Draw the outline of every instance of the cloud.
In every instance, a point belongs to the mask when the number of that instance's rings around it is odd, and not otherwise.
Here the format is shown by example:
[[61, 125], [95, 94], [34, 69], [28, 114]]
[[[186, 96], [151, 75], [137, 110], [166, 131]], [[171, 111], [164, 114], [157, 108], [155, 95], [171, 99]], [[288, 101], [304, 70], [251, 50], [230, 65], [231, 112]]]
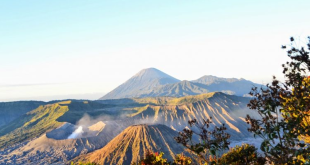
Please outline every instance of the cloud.
[[33, 86], [43, 86], [52, 85], [63, 84], [67, 84], [65, 83], [40, 83], [28, 84], [24, 83], [26, 84], [0, 84], [0, 88], [3, 87], [18, 87]]

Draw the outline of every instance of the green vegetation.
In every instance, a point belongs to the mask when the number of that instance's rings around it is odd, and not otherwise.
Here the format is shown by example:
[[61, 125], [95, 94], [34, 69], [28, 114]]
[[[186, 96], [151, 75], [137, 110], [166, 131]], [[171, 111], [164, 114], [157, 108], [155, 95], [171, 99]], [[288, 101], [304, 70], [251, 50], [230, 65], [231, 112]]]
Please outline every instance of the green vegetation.
[[224, 153], [221, 157], [216, 160], [217, 164], [228, 164], [233, 165], [250, 164], [254, 165], [265, 164], [265, 160], [266, 161], [263, 157], [258, 156], [257, 150], [254, 146], [247, 144], [241, 144], [243, 145], [239, 146], [238, 145], [233, 148], [232, 148], [226, 153]]
[[[197, 156], [200, 163], [215, 164], [265, 164], [266, 162], [269, 164], [310, 164], [310, 146], [309, 142], [310, 132], [310, 77], [309, 78], [310, 64], [309, 52], [310, 48], [310, 37], [308, 38], [307, 51], [304, 47], [298, 48], [294, 47], [294, 38], [290, 38], [292, 43], [289, 50], [287, 51], [291, 61], [283, 65], [283, 71], [285, 78], [285, 82], [281, 83], [274, 77], [273, 82], [259, 89], [255, 86], [249, 94], [253, 97], [247, 107], [258, 112], [261, 117], [260, 119], [252, 118], [247, 114], [246, 122], [251, 126], [248, 130], [254, 134], [254, 137], [258, 136], [263, 139], [260, 149], [264, 152], [264, 157], [258, 157], [256, 151], [256, 147], [245, 144], [241, 146], [237, 146], [228, 152], [223, 154], [217, 154], [227, 147], [229, 136], [225, 135], [226, 126], [216, 127], [212, 130], [209, 129], [210, 121], [208, 120], [200, 125], [195, 119], [189, 121], [190, 128], [186, 128], [175, 138], [177, 142], [188, 148], [193, 157]], [[199, 142], [193, 141], [193, 135], [199, 136]], [[197, 129], [192, 128], [193, 124]], [[286, 49], [286, 46], [281, 47]]]
[[145, 154], [145, 155], [144, 159], [141, 160], [137, 163], [132, 163], [132, 165], [137, 165], [135, 164], [142, 165], [169, 165], [170, 163], [166, 161], [168, 160], [163, 158], [164, 153], [163, 152], [159, 152], [161, 153], [155, 152], [155, 153], [149, 150], [147, 150]]
[[[310, 45], [310, 38], [309, 36], [306, 50], [304, 47], [298, 48], [294, 46], [294, 38], [291, 39], [290, 49], [287, 51], [288, 57], [292, 60], [283, 65], [283, 73], [285, 77], [285, 82], [281, 83], [274, 76], [272, 84], [267, 84], [266, 89], [260, 88], [262, 89], [253, 88], [250, 94], [254, 97], [250, 102], [248, 106], [252, 109], [256, 111], [261, 115], [261, 119], [252, 118], [248, 115], [246, 119], [250, 126], [249, 131], [260, 137], [264, 140], [261, 145], [261, 149], [270, 163], [278, 162], [277, 164], [310, 164], [310, 144], [303, 141], [303, 137], [310, 137], [310, 126], [309, 122], [310, 110], [310, 97], [310, 83], [309, 79], [310, 63], [309, 55]], [[287, 48], [287, 46], [282, 46], [283, 50]]]
[[70, 165], [97, 165], [99, 164], [89, 162], [85, 163], [82, 162], [74, 163], [72, 161]]
[[137, 112], [127, 115], [130, 117], [136, 116], [137, 115], [141, 113], [146, 110], [148, 110], [146, 109], [150, 106], [148, 105], [147, 105], [143, 107], [136, 107], [129, 110], [134, 110]]
[[209, 155], [208, 162], [195, 161], [191, 158], [186, 156], [182, 153], [175, 156], [173, 162], [169, 162], [164, 158], [164, 154], [163, 152], [157, 153], [159, 152], [152, 152], [151, 150], [147, 150], [145, 154], [144, 158], [137, 163], [132, 163], [132, 165], [138, 164], [141, 165], [188, 165], [197, 164], [197, 162], [200, 164], [229, 165], [261, 165], [265, 164], [266, 160], [258, 155], [257, 150], [254, 146], [247, 144], [243, 144], [240, 146], [234, 146], [236, 147], [230, 149], [227, 153], [224, 153], [221, 157], [217, 157], [214, 155]]
[[[211, 130], [212, 121], [210, 119], [204, 120], [204, 123], [200, 123], [195, 119], [188, 121], [190, 127], [186, 128], [181, 132], [179, 132], [179, 136], [175, 137], [176, 142], [181, 144], [189, 150], [193, 157], [197, 157], [197, 162], [200, 164], [213, 164], [217, 162], [217, 158], [227, 149], [230, 142], [228, 142], [230, 135], [225, 132], [226, 128], [224, 124], [219, 127], [215, 127]], [[199, 136], [199, 141], [195, 140], [195, 136]]]
[[37, 101], [19, 101], [15, 102], [0, 102], [0, 127], [7, 124], [12, 121], [23, 115], [32, 110], [38, 107], [38, 106], [46, 104], [45, 102]]
[[181, 154], [176, 155], [173, 161], [174, 162], [170, 162], [166, 160], [168, 159], [163, 158], [164, 153], [163, 152], [157, 153], [159, 152], [154, 152], [150, 150], [146, 150], [146, 152], [143, 159], [137, 162], [130, 164], [133, 165], [137, 165], [135, 164], [142, 165], [192, 165], [193, 163], [192, 159], [191, 158], [184, 155], [183, 153]]
[[55, 129], [61, 125], [61, 123], [55, 120], [64, 114], [64, 113], [68, 111], [68, 106], [55, 103], [56, 104], [51, 104], [40, 106], [37, 108], [20, 117], [14, 121], [0, 129], [0, 135], [4, 135], [0, 137], [0, 148], [6, 147], [15, 143], [34, 138], [44, 133], [49, 130]]
[[191, 158], [186, 156], [182, 153], [181, 154], [177, 154], [174, 159], [173, 164], [180, 165], [189, 165], [193, 164], [193, 160]]

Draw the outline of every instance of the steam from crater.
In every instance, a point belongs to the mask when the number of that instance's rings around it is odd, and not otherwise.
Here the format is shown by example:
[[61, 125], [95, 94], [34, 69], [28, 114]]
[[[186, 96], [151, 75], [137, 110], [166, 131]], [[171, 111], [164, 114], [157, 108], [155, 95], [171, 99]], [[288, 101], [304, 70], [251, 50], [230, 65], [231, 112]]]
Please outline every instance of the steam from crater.
[[68, 139], [74, 139], [80, 136], [83, 132], [83, 127], [81, 126], [79, 126], [72, 134], [68, 136]]

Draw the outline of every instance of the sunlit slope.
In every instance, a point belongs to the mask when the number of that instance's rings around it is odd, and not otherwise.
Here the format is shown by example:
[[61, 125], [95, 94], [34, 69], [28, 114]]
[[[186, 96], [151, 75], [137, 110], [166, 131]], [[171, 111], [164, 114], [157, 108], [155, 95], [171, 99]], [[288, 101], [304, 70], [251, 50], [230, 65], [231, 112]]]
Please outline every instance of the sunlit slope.
[[48, 131], [56, 128], [62, 124], [62, 122], [70, 122], [74, 124], [86, 114], [97, 116], [103, 115], [110, 118], [110, 116], [115, 116], [115, 113], [109, 115], [102, 111], [101, 110], [108, 106], [107, 105], [94, 102], [82, 101], [61, 101], [63, 102], [52, 103], [54, 104], [41, 105], [35, 109], [21, 116], [8, 124], [4, 126], [0, 129], [0, 148], [19, 142], [37, 137]]
[[0, 102], [0, 128], [5, 125], [17, 118], [36, 108], [40, 105], [43, 105], [47, 103], [40, 101], [17, 101], [15, 102]]
[[130, 126], [112, 140], [103, 148], [95, 151], [86, 155], [83, 155], [73, 160], [76, 162], [82, 161], [89, 162], [94, 162], [100, 164], [116, 164], [120, 165], [125, 164], [130, 164], [136, 162], [142, 158], [147, 149], [155, 151], [161, 151], [165, 153], [165, 157], [172, 161], [175, 154], [181, 153], [184, 149], [181, 145], [177, 144], [174, 140], [178, 133], [170, 128], [164, 125], [147, 125], [136, 125]]
[[8, 146], [18, 142], [36, 137], [44, 133], [49, 130], [54, 129], [61, 125], [61, 123], [55, 120], [64, 114], [64, 113], [68, 111], [68, 105], [64, 104], [55, 103], [55, 104], [42, 105], [35, 109], [18, 118], [9, 124], [5, 126], [0, 129], [0, 148]]
[[218, 92], [211, 93], [193, 96], [189, 96], [178, 98], [162, 97], [154, 98], [150, 98], [136, 99], [137, 102], [146, 103], [150, 103], [143, 107], [137, 108], [135, 113], [131, 114], [131, 117], [143, 119], [144, 123], [157, 123], [164, 124], [173, 128], [177, 130], [181, 130], [187, 125], [187, 121], [195, 118], [196, 119], [201, 122], [205, 119], [212, 117], [214, 124], [218, 126], [225, 123], [228, 129], [228, 131], [232, 136], [235, 139], [247, 137], [251, 134], [247, 131], [248, 126], [244, 120], [246, 114], [258, 115], [253, 112], [246, 107], [249, 101], [249, 98], [234, 96]]
[[[96, 149], [102, 148], [104, 146], [124, 129], [119, 130], [114, 127], [111, 128], [110, 125], [106, 125], [105, 130], [96, 130], [102, 134], [99, 135], [97, 134], [93, 136], [73, 139], [67, 139], [68, 137], [77, 127], [72, 124], [68, 123], [64, 123], [63, 125], [56, 129], [52, 131], [45, 133], [39, 137], [34, 139], [27, 143], [24, 143], [15, 147], [8, 148], [0, 151], [0, 164], [35, 164], [42, 165], [47, 163], [50, 164], [54, 163], [58, 164], [62, 164], [67, 161], [81, 154], [85, 154]], [[98, 123], [88, 127], [94, 131], [98, 127]]]

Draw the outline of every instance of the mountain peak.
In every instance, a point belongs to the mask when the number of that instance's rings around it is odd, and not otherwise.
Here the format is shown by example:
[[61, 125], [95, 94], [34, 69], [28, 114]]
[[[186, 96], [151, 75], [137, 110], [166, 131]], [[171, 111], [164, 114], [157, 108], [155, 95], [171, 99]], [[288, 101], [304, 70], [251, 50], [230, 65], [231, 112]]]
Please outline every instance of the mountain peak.
[[173, 77], [155, 68], [148, 68], [144, 69], [140, 71], [131, 78], [138, 77], [145, 79], [163, 78], [166, 78], [171, 77], [171, 78]]
[[113, 99], [124, 98], [139, 97], [141, 93], [141, 92], [149, 90], [162, 85], [171, 84], [181, 81], [177, 79], [155, 68], [147, 68], [142, 70], [136, 74], [124, 83], [119, 86], [101, 98], [99, 99]]
[[174, 137], [178, 136], [178, 133], [165, 125], [151, 125], [144, 124], [140, 125], [132, 125], [127, 128], [112, 140], [104, 147], [86, 155], [82, 155], [74, 159], [73, 162], [88, 161], [100, 164], [131, 164], [139, 161], [143, 157], [143, 153], [147, 150], [151, 150], [155, 152], [161, 151], [165, 153], [165, 157], [169, 160], [173, 160], [174, 155], [183, 151], [184, 151], [184, 147], [178, 144], [175, 144]]

